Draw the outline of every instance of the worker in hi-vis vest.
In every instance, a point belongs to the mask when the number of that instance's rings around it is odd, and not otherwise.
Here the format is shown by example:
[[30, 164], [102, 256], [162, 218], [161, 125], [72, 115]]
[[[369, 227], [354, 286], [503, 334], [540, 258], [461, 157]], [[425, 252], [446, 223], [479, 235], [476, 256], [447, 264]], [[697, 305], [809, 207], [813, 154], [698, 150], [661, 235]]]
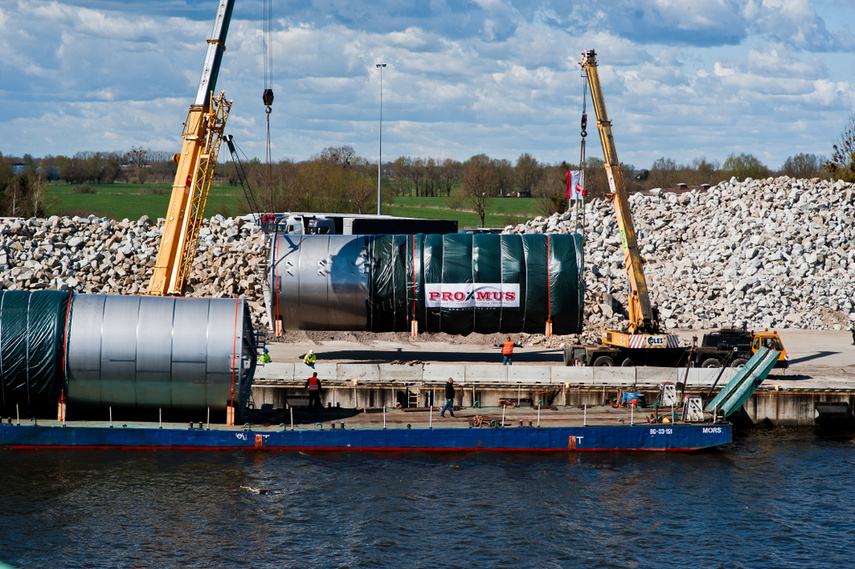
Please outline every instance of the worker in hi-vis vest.
[[308, 366], [314, 368], [314, 365], [317, 359], [316, 355], [314, 354], [313, 350], [310, 350], [304, 357], [304, 363]]
[[309, 400], [308, 405], [309, 409], [322, 409], [320, 398], [321, 382], [315, 371], [310, 378], [306, 380], [305, 386], [309, 394]]
[[503, 344], [494, 344], [494, 347], [499, 347], [502, 349], [503, 361], [503, 365], [512, 365], [513, 351], [515, 347], [522, 347], [522, 345], [518, 343], [513, 342], [509, 336]]

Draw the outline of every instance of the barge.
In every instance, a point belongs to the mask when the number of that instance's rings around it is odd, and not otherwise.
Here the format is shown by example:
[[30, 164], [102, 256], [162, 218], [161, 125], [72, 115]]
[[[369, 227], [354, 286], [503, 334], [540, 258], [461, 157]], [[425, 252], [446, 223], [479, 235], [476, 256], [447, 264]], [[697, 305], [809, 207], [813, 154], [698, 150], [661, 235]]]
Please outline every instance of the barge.
[[276, 424], [247, 423], [233, 426], [201, 423], [159, 423], [88, 421], [18, 421], [8, 418], [0, 427], [0, 447], [24, 449], [65, 448], [236, 450], [339, 451], [391, 452], [396, 451], [465, 452], [481, 450], [519, 452], [651, 451], [693, 451], [722, 446], [732, 441], [731, 423], [718, 421], [683, 422], [668, 411], [671, 418], [646, 414], [644, 409], [599, 407], [550, 409], [520, 408], [465, 409], [458, 411], [456, 418], [440, 417], [437, 409], [373, 410], [343, 417], [334, 410], [323, 410], [314, 415], [302, 409], [296, 419]]

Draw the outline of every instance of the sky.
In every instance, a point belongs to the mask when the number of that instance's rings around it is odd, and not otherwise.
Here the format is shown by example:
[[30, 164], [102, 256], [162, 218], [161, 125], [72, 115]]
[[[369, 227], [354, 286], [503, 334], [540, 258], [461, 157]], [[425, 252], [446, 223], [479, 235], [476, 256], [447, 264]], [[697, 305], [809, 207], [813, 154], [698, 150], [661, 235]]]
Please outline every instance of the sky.
[[[731, 154], [751, 153], [774, 170], [799, 153], [829, 156], [855, 110], [855, 2], [848, 0], [627, 0], [273, 0], [268, 53], [265, 49], [262, 0], [236, 0], [217, 87], [234, 103], [226, 128], [246, 156], [265, 159], [268, 123], [261, 95], [267, 83], [276, 95], [269, 118], [272, 160], [306, 160], [328, 147], [352, 146], [357, 154], [376, 163], [380, 149], [380, 96], [382, 87], [382, 156], [385, 163], [401, 156], [465, 160], [478, 153], [515, 162], [524, 152], [549, 164], [579, 161], [585, 85], [578, 63], [585, 50], [597, 51], [601, 82], [620, 161], [645, 169], [661, 157], [686, 165], [699, 158], [722, 162]], [[196, 93], [219, 0], [70, 0], [0, 0], [0, 151], [5, 156], [71, 155], [83, 151], [126, 151], [136, 147], [172, 153], [179, 150], [182, 124]], [[588, 156], [602, 156], [589, 97]]]

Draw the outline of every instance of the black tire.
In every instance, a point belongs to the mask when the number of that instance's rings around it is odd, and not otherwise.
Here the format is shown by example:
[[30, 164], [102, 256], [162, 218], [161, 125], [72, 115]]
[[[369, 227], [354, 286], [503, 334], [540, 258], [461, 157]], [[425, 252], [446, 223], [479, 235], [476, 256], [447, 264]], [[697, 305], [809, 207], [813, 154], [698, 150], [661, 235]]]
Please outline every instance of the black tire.
[[592, 366], [597, 367], [609, 367], [616, 366], [613, 357], [603, 355], [596, 357], [593, 361]]
[[730, 367], [735, 368], [741, 368], [748, 362], [748, 358], [737, 358], [731, 363]]
[[711, 357], [704, 360], [701, 364], [701, 368], [718, 368], [722, 367], [722, 363], [718, 358]]
[[565, 346], [563, 353], [563, 360], [565, 366], [569, 366], [573, 365], [572, 354], [572, 350], [569, 346]]
[[630, 358], [625, 358], [621, 363], [621, 367], [635, 367], [636, 363]]

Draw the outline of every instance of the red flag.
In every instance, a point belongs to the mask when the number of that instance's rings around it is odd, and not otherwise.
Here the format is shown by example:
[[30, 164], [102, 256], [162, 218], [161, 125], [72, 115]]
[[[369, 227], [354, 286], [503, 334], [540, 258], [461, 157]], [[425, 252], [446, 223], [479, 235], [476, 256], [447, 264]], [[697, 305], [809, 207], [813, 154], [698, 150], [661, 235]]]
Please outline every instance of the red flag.
[[568, 171], [567, 173], [566, 171], [566, 199], [570, 199], [572, 191], [571, 188], [572, 173]]

